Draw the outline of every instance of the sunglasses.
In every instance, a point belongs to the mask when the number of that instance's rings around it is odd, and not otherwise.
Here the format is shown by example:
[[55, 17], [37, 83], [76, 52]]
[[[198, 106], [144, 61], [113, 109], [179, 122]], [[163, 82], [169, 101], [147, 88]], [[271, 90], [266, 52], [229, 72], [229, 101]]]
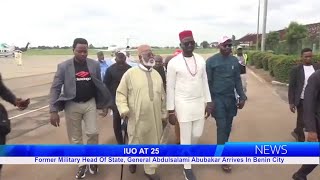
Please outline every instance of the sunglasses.
[[195, 45], [195, 41], [190, 41], [182, 43], [185, 45], [183, 46]]
[[225, 44], [224, 47], [227, 48], [227, 47], [231, 48], [232, 46], [232, 44]]
[[150, 58], [150, 57], [154, 57], [154, 54], [151, 52], [147, 53], [142, 53], [141, 56], [144, 56]]

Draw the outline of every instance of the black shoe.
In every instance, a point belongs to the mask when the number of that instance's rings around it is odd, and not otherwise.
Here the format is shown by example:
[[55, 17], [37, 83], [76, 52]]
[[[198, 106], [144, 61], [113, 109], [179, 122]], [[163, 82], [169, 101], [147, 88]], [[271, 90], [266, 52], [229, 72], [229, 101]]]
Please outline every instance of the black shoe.
[[192, 170], [193, 169], [184, 169], [184, 171], [183, 172], [186, 180], [196, 180], [196, 178]]
[[85, 166], [80, 166], [76, 175], [76, 179], [83, 179], [86, 175], [86, 173], [88, 169], [87, 165], [83, 165]]
[[305, 142], [305, 137], [304, 137], [293, 131], [292, 133], [291, 131], [291, 134], [295, 139], [297, 142]]
[[136, 167], [138, 166], [134, 165], [129, 165], [129, 170], [132, 174], [136, 172]]
[[98, 172], [98, 165], [94, 165], [92, 164], [90, 165], [89, 166], [89, 172], [94, 175], [95, 174], [99, 173]]
[[146, 174], [145, 172], [145, 176], [148, 177], [149, 180], [160, 180], [160, 179], [159, 175], [155, 174], [149, 175], [151, 174]]
[[296, 173], [291, 177], [295, 180], [307, 180], [307, 177], [297, 173]]

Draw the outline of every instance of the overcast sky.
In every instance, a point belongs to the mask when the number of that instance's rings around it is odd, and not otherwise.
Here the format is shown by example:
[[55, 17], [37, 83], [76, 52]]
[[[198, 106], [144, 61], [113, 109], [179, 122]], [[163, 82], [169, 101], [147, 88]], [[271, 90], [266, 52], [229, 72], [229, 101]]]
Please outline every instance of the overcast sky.
[[[176, 46], [179, 44], [178, 33], [183, 30], [188, 29], [193, 30], [195, 40], [199, 43], [204, 40], [211, 42], [216, 41], [224, 35], [231, 36], [233, 33], [237, 39], [248, 33], [255, 33], [257, 24], [257, 14], [258, 0], [198, 0], [194, 1], [182, 0], [40, 0], [6, 0], [1, 2], [1, 14], [0, 42], [23, 46], [29, 41], [31, 46], [46, 45], [52, 46], [55, 45], [72, 45], [73, 39], [77, 37], [83, 37], [95, 46], [107, 46], [112, 44], [116, 44], [120, 46], [125, 46], [127, 37], [132, 38], [129, 45], [133, 46], [145, 43], [152, 45], [163, 46]], [[283, 29], [293, 20], [304, 24], [320, 22], [320, 0], [269, 0], [267, 24], [267, 31]], [[262, 25], [263, 0], [261, 0], [261, 25]]]

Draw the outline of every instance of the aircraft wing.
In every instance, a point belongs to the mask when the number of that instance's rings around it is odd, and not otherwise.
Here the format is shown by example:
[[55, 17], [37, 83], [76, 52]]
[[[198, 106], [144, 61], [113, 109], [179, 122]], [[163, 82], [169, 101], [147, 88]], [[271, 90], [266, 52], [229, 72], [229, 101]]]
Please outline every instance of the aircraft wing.
[[124, 50], [122, 51], [133, 52], [138, 50], [136, 49], [124, 49], [121, 48], [117, 49], [109, 49], [111, 50], [105, 49], [93, 49], [93, 50], [105, 52], [114, 52]]
[[116, 50], [101, 49], [93, 49], [93, 50], [107, 52], [112, 52]]
[[137, 49], [126, 49], [123, 51], [129, 51], [130, 52], [137, 51]]

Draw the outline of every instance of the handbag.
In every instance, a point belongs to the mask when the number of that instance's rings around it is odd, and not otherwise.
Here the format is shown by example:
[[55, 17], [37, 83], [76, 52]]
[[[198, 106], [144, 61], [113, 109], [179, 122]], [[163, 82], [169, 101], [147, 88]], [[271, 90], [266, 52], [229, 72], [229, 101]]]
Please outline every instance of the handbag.
[[4, 136], [10, 133], [11, 131], [11, 123], [8, 117], [8, 115], [7, 111], [3, 105], [1, 103], [0, 105], [0, 135], [4, 135]]

